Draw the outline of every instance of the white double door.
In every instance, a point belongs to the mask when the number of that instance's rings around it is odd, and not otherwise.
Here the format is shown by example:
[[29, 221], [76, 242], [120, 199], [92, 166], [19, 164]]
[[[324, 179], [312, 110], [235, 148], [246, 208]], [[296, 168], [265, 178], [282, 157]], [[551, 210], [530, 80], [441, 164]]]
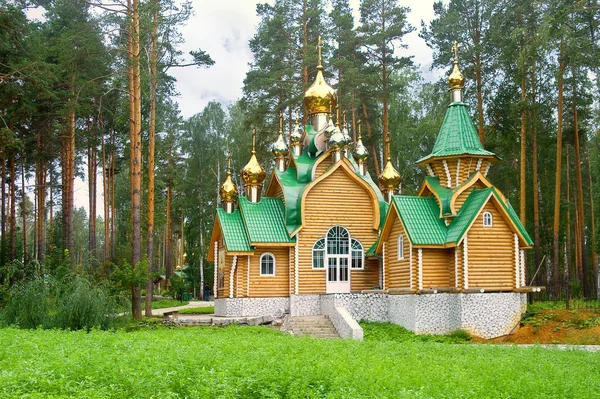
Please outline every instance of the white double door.
[[326, 256], [327, 263], [326, 284], [326, 293], [350, 293], [351, 289], [350, 279], [349, 256], [331, 255]]

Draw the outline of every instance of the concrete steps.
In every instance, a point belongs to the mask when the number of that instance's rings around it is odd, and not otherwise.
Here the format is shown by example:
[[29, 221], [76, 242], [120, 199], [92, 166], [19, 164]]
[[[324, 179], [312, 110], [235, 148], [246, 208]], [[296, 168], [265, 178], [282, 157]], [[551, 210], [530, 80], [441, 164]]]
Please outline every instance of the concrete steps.
[[295, 336], [303, 336], [308, 335], [315, 338], [339, 338], [337, 331], [330, 320], [327, 316], [320, 315], [318, 316], [294, 316], [289, 318], [288, 323], [288, 328]]

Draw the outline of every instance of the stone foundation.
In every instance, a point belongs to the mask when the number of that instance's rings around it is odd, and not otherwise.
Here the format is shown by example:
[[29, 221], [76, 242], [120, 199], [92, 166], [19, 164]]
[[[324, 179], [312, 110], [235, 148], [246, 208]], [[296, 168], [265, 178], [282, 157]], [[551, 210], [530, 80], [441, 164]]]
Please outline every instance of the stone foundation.
[[279, 317], [286, 313], [289, 313], [290, 307], [290, 297], [274, 297], [272, 298], [219, 298], [214, 301], [215, 311], [215, 316], [262, 316], [269, 315]]
[[256, 316], [269, 315], [278, 316], [289, 312], [292, 316], [327, 315], [331, 318], [337, 316], [336, 308], [344, 308], [355, 321], [393, 322], [419, 334], [446, 334], [458, 329], [463, 329], [474, 335], [489, 339], [508, 334], [518, 324], [526, 302], [526, 294], [518, 293], [479, 293], [459, 294], [453, 293], [394, 295], [383, 293], [352, 293], [348, 294], [300, 295], [277, 298], [236, 298], [216, 299], [215, 304], [215, 314], [219, 316]]

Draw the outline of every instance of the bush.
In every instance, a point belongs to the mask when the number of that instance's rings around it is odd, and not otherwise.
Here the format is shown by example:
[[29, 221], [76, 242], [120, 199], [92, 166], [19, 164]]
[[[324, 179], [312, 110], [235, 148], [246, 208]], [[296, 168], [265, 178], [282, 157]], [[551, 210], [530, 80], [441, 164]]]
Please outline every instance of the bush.
[[37, 278], [31, 281], [15, 285], [9, 292], [9, 297], [4, 309], [0, 314], [0, 324], [5, 325], [13, 325], [23, 328], [56, 328], [76, 330], [82, 329], [89, 330], [96, 327], [103, 329], [109, 329], [117, 326], [117, 315], [120, 309], [126, 305], [126, 299], [113, 296], [105, 286], [94, 286], [85, 278], [75, 275], [70, 275], [63, 280], [59, 280], [49, 277], [45, 279]]

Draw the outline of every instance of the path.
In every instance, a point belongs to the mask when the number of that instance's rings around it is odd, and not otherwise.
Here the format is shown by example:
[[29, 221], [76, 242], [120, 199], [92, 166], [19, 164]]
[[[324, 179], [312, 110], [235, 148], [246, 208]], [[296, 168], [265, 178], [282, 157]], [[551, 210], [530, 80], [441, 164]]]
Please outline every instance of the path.
[[189, 304], [176, 307], [165, 308], [159, 309], [153, 309], [152, 312], [153, 316], [161, 316], [166, 312], [184, 309], [188, 308], [207, 307], [214, 306], [214, 302], [210, 301], [209, 302], [201, 301], [190, 301]]

